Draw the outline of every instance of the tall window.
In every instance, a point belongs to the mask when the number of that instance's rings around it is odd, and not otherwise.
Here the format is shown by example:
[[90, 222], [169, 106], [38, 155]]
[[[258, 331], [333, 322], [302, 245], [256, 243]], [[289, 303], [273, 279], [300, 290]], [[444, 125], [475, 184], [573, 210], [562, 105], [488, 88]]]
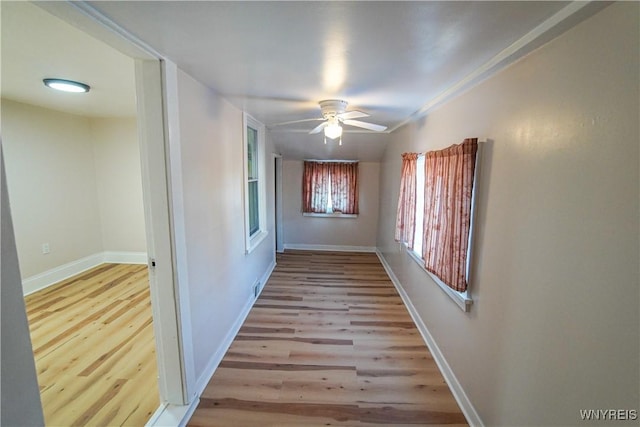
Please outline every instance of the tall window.
[[445, 149], [425, 153], [424, 218], [422, 253], [426, 269], [441, 278], [443, 282], [458, 292], [464, 292], [467, 288], [467, 264], [471, 218], [472, 197], [477, 147], [477, 139], [473, 138]]
[[246, 251], [249, 252], [255, 248], [266, 235], [265, 223], [266, 207], [265, 209], [264, 156], [264, 126], [249, 116], [245, 114], [244, 119], [245, 159], [245, 216], [246, 232], [245, 241]]
[[358, 215], [358, 162], [328, 162], [304, 161], [302, 200], [303, 198], [303, 213], [324, 214], [338, 213]]
[[258, 144], [258, 130], [248, 126], [247, 129], [247, 147], [248, 191], [249, 219], [249, 236], [252, 236], [259, 231], [259, 219], [260, 215], [259, 208], [259, 179], [258, 175], [259, 167]]
[[397, 213], [395, 235], [395, 240], [406, 244], [409, 249], [414, 249], [414, 239], [417, 213], [416, 209], [417, 193], [416, 189], [417, 183], [416, 174], [417, 160], [420, 155], [416, 153], [402, 153], [402, 162], [400, 191], [397, 209]]
[[[396, 240], [405, 242], [412, 251], [423, 260], [425, 269], [436, 276], [449, 287], [458, 292], [464, 292], [467, 288], [467, 266], [471, 220], [471, 215], [477, 145], [477, 138], [467, 139], [462, 143], [442, 150], [428, 152], [424, 155], [417, 155], [415, 169], [406, 171], [404, 165], [396, 226]], [[413, 240], [404, 232], [402, 227], [410, 213], [406, 210], [415, 209], [415, 218]], [[411, 200], [411, 192], [408, 197], [405, 190], [406, 183], [416, 179], [415, 203], [408, 206], [407, 200]]]

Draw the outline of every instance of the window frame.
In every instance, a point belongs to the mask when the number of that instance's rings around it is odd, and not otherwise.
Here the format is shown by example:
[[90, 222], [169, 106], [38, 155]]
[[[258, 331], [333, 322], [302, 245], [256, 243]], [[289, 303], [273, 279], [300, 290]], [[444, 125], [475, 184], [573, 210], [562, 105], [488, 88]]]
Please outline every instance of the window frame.
[[332, 218], [353, 219], [358, 218], [358, 214], [346, 214], [338, 212], [327, 213], [307, 212], [303, 212], [302, 215], [306, 217], [315, 217]]
[[[244, 216], [245, 222], [244, 226], [245, 248], [245, 253], [249, 254], [265, 239], [268, 233], [266, 226], [266, 206], [265, 141], [265, 126], [247, 113], [243, 113], [243, 184]], [[254, 179], [249, 177], [249, 162], [248, 158], [249, 152], [249, 128], [256, 130], [257, 142], [257, 157], [256, 166], [258, 170], [257, 176], [258, 198], [258, 228], [252, 235], [250, 232], [250, 200], [249, 181]]]

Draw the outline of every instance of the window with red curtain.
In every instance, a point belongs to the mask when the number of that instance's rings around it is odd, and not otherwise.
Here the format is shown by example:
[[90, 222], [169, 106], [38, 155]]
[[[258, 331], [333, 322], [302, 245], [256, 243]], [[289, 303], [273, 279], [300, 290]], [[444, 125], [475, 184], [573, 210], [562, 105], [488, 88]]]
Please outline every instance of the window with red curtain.
[[303, 196], [303, 212], [308, 213], [327, 213], [329, 190], [329, 168], [327, 163], [314, 162], [305, 160], [303, 174]]
[[334, 212], [346, 214], [359, 214], [358, 199], [358, 162], [326, 162], [304, 161], [302, 190], [303, 208], [303, 213], [330, 213]]
[[475, 164], [478, 145], [477, 138], [468, 138], [463, 143], [440, 150], [425, 153], [424, 186], [424, 210], [422, 256], [426, 269], [440, 278], [446, 285], [459, 292], [464, 292], [467, 288], [466, 270], [471, 219], [471, 206], [474, 182]]
[[334, 162], [329, 164], [330, 168], [330, 179], [332, 208], [333, 212], [338, 212], [346, 214], [358, 214], [359, 207], [358, 204], [358, 163], [354, 162], [344, 163]]
[[417, 194], [416, 187], [417, 182], [416, 167], [419, 153], [402, 153], [401, 183], [397, 209], [395, 236], [395, 241], [406, 243], [409, 249], [413, 249], [414, 245], [414, 235], [416, 215], [416, 198]]

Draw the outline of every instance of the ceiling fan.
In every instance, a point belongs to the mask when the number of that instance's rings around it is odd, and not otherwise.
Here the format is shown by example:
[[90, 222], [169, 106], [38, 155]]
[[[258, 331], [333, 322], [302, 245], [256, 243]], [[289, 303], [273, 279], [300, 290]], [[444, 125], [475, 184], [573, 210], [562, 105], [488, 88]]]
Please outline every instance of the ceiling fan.
[[325, 143], [327, 138], [333, 139], [340, 138], [340, 146], [342, 143], [341, 137], [343, 124], [380, 132], [386, 130], [386, 126], [355, 120], [353, 119], [368, 117], [369, 114], [356, 110], [346, 111], [348, 103], [343, 100], [326, 100], [318, 102], [322, 113], [322, 118], [305, 119], [286, 122], [275, 124], [282, 125], [312, 121], [324, 121], [322, 123], [309, 132], [309, 134], [316, 134], [324, 129]]

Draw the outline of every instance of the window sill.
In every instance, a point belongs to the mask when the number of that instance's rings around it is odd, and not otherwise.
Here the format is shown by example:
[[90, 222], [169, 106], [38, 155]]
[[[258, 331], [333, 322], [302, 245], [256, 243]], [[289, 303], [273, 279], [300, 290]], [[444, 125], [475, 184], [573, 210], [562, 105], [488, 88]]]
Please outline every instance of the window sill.
[[254, 236], [252, 236], [248, 242], [245, 253], [250, 254], [253, 250], [259, 246], [261, 242], [265, 239], [268, 234], [268, 232], [264, 230], [262, 230], [257, 232]]
[[316, 217], [337, 218], [357, 218], [359, 214], [354, 214], [332, 213], [313, 213], [303, 212], [303, 216], [312, 217]]
[[452, 289], [448, 286], [439, 278], [424, 267], [423, 260], [418, 257], [418, 255], [411, 250], [404, 244], [403, 245], [408, 255], [419, 265], [422, 270], [430, 276], [433, 280], [458, 306], [461, 309], [465, 312], [469, 312], [473, 301], [467, 294], [467, 292], [461, 293]]

